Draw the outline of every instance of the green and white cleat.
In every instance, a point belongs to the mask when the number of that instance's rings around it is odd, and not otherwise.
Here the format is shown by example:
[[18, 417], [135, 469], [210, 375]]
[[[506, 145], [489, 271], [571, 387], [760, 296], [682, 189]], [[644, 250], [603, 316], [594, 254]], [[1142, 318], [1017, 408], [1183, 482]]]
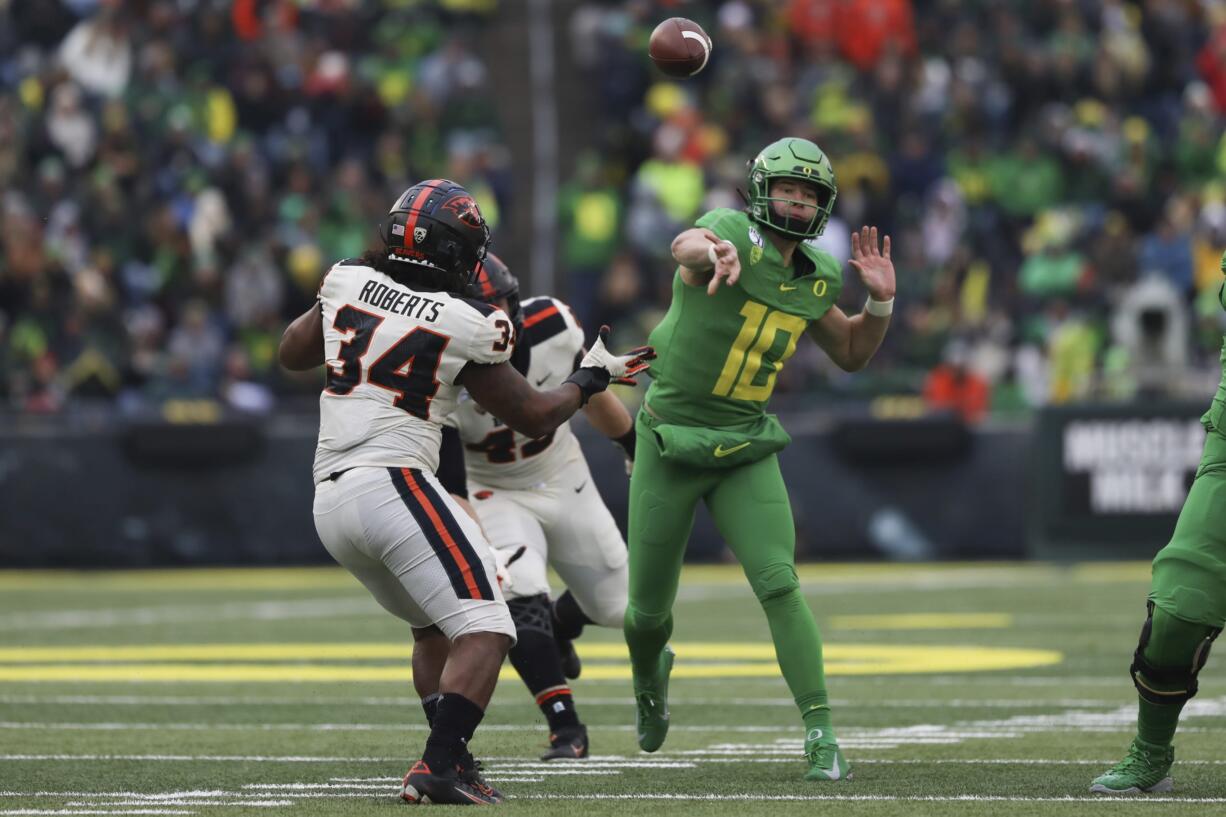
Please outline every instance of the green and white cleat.
[[1145, 742], [1135, 738], [1126, 757], [1105, 773], [1094, 779], [1089, 792], [1114, 795], [1170, 792], [1173, 788], [1173, 781], [1169, 773], [1174, 760], [1174, 751], [1172, 746], [1163, 747]]
[[674, 652], [667, 644], [661, 653], [658, 670], [654, 678], [645, 682], [635, 677], [634, 686], [636, 709], [636, 720], [638, 744], [644, 752], [654, 752], [661, 747], [666, 737], [669, 725], [668, 694], [669, 679], [675, 656]]
[[809, 734], [818, 733], [805, 742], [805, 756], [809, 763], [809, 769], [805, 776], [806, 781], [829, 781], [850, 780], [853, 776], [850, 765], [832, 736], [824, 740], [820, 729], [812, 729]]

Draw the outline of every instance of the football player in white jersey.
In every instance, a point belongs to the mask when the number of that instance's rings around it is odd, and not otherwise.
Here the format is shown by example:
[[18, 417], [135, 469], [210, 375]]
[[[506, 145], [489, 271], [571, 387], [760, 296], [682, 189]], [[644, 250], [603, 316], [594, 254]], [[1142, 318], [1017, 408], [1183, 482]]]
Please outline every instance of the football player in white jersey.
[[[624, 539], [598, 492], [579, 444], [567, 422], [540, 438], [518, 432], [505, 419], [462, 394], [458, 409], [448, 417], [443, 435], [439, 479], [450, 492], [468, 498], [495, 552], [503, 554], [510, 580], [505, 591], [518, 639], [509, 658], [549, 723], [551, 744], [541, 759], [586, 757], [590, 749], [587, 730], [578, 717], [566, 676], [575, 677], [580, 669], [570, 641], [589, 623], [621, 628], [627, 600], [627, 551]], [[511, 316], [517, 342], [509, 362], [539, 388], [557, 387], [577, 368], [585, 353], [583, 331], [564, 302], [545, 296], [520, 303], [518, 282], [501, 260], [489, 253], [479, 267], [468, 293]], [[617, 397], [605, 391], [591, 399], [583, 409], [595, 428], [621, 445], [628, 459], [633, 461], [635, 433], [630, 415]], [[553, 567], [569, 588], [554, 606], [550, 601], [546, 564]]]
[[408, 801], [465, 804], [499, 803], [501, 796], [482, 781], [466, 747], [491, 697], [502, 661], [515, 638], [515, 627], [497, 583], [494, 558], [479, 526], [447, 495], [436, 479], [442, 419], [455, 409], [462, 389], [521, 432], [536, 438], [550, 433], [611, 381], [626, 380], [647, 366], [649, 348], [616, 358], [598, 342], [577, 371], [551, 391], [539, 392], [509, 364], [515, 330], [508, 316], [497, 308], [461, 296], [488, 245], [489, 230], [472, 197], [456, 183], [437, 179], [414, 185], [400, 196], [382, 226], [383, 249], [333, 265], [322, 282], [317, 304], [288, 326], [278, 351], [283, 366], [302, 370], [326, 363], [326, 385], [320, 397], [320, 431], [314, 466], [316, 528], [327, 551], [363, 583], [385, 609], [411, 624], [414, 637], [413, 679], [432, 726], [422, 758], [407, 773], [401, 795]]

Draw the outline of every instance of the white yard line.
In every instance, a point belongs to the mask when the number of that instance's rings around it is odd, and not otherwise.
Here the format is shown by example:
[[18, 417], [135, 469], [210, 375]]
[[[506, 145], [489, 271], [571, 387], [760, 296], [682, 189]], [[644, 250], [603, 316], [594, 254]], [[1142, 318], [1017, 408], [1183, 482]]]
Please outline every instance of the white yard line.
[[[784, 801], [909, 802], [1011, 802], [1044, 803], [1113, 803], [1118, 804], [1161, 803], [1213, 804], [1226, 802], [1226, 797], [1202, 797], [1150, 796], [1131, 798], [1076, 795], [1037, 797], [998, 795], [882, 795], [860, 794], [807, 794], [799, 795], [687, 793], [588, 793], [570, 794], [507, 794], [508, 799], [519, 800], [700, 801]], [[357, 791], [334, 792], [311, 790], [296, 791], [282, 796], [280, 800], [239, 799], [229, 803], [213, 800], [185, 799], [159, 803], [176, 805], [205, 806], [233, 805], [266, 807], [289, 805], [295, 800], [326, 798], [365, 798], [371, 795], [386, 794], [391, 797], [387, 786], [371, 792]], [[194, 813], [175, 809], [137, 809], [122, 811], [81, 810], [111, 804], [91, 801], [73, 809], [24, 809], [0, 811], [0, 814], [103, 814], [114, 813], [137, 814], [189, 814]], [[149, 803], [148, 797], [132, 797], [131, 794], [99, 793], [88, 795], [98, 801], [117, 801], [114, 805], [144, 805]], [[87, 796], [80, 793], [61, 793], [67, 797]], [[230, 797], [244, 798], [242, 793], [229, 793]], [[49, 796], [49, 792], [41, 794], [25, 796]]]
[[265, 793], [249, 795], [238, 792], [221, 792], [215, 797], [206, 798], [156, 794], [152, 795], [136, 795], [124, 797], [104, 795], [95, 795], [85, 801], [69, 802], [64, 804], [69, 807], [78, 807], [152, 805], [164, 806], [169, 805], [189, 806], [252, 805], [269, 807], [292, 805], [294, 801], [284, 796], [271, 798]]
[[73, 808], [71, 809], [28, 809], [0, 810], [0, 815], [141, 815], [192, 815], [197, 812], [184, 810], [143, 809], [107, 810], [90, 810]]
[[698, 801], [785, 801], [950, 802], [1078, 803], [1139, 804], [1176, 803], [1197, 804], [1226, 803], [1226, 797], [1190, 797], [1186, 798], [1148, 795], [1144, 797], [1130, 798], [1103, 796], [1097, 797], [1085, 796], [1039, 797], [979, 795], [919, 796], [897, 795], [771, 795], [763, 794], [649, 793], [615, 794], [599, 793], [572, 794], [506, 795], [510, 800], [633, 800]]
[[[1071, 728], [1079, 732], [1112, 733], [1131, 733], [1136, 727], [1122, 720], [1097, 722], [1088, 719], [1084, 722], [1058, 716], [1034, 717], [1027, 723], [1019, 716], [1013, 719], [999, 721], [965, 722], [954, 726], [983, 728], [971, 733], [942, 733], [946, 727], [928, 724], [884, 730], [841, 729], [840, 734], [849, 740], [902, 736], [919, 741], [956, 739], [1017, 737], [1022, 734], [1065, 733]], [[24, 722], [0, 721], [0, 730], [77, 731], [121, 732], [126, 731], [343, 732], [428, 732], [426, 724], [357, 724], [335, 723], [312, 724], [156, 723], [90, 722]], [[747, 734], [794, 734], [798, 728], [795, 724], [759, 725], [672, 724], [672, 732]], [[500, 732], [547, 731], [544, 725], [493, 724], [480, 727], [483, 733]], [[637, 728], [632, 724], [600, 725], [601, 732], [632, 732]], [[1220, 731], [1215, 729], [1195, 727], [1180, 727], [1181, 734]]]
[[[246, 797], [243, 792], [222, 790], [195, 791], [142, 792], [132, 791], [104, 791], [100, 792], [80, 791], [36, 791], [32, 792], [12, 791], [0, 791], [0, 796], [8, 797], [67, 798], [117, 799], [136, 799], [146, 801], [160, 801], [164, 799], [191, 800], [203, 803], [220, 798]], [[260, 794], [262, 798], [267, 794]]]
[[[25, 755], [0, 755], [0, 761], [102, 762], [125, 761], [160, 762], [310, 763], [408, 763], [403, 756], [374, 757], [364, 756], [292, 756], [224, 755], [170, 755], [29, 754]], [[778, 749], [774, 757], [745, 757], [747, 751], [760, 751], [764, 747], [756, 746], [732, 750], [694, 750], [690, 753], [665, 752], [658, 761], [630, 757], [623, 762], [608, 761], [601, 763], [589, 760], [575, 761], [576, 765], [589, 763], [608, 768], [691, 768], [702, 763], [791, 763], [799, 757], [798, 751]], [[1119, 759], [1084, 760], [1033, 758], [981, 758], [969, 759], [947, 758], [932, 759], [916, 758], [857, 758], [856, 763], [894, 765], [1111, 765]], [[520, 771], [534, 765], [519, 757], [494, 756], [481, 758], [486, 762], [497, 765], [499, 771]], [[1226, 765], [1226, 759], [1180, 759], [1178, 765]], [[0, 796], [59, 796], [73, 793], [0, 791]], [[550, 761], [547, 766], [553, 768], [566, 761]], [[348, 782], [364, 782], [364, 779], [353, 779]], [[344, 782], [347, 778], [338, 778], [336, 782]], [[385, 778], [394, 782], [401, 778]]]
[[122, 761], [165, 762], [239, 762], [243, 763], [260, 762], [285, 763], [355, 763], [359, 762], [374, 763], [405, 762], [405, 756], [393, 757], [309, 756], [283, 755], [272, 756], [256, 755], [111, 754], [0, 754], [0, 761], [61, 761], [70, 762], [95, 761], [103, 762]]
[[[417, 697], [369, 697], [349, 698], [228, 696], [52, 695], [0, 695], [0, 704], [38, 704], [100, 706], [132, 705], [137, 706], [300, 706], [309, 705], [333, 708], [350, 705], [399, 707], [419, 705]], [[894, 699], [882, 701], [835, 699], [830, 702], [832, 706], [842, 708], [907, 708], [979, 707], [983, 708], [1106, 707], [1119, 705], [1121, 700], [1063, 698], [1059, 699], [987, 699], [961, 698], [949, 699], [928, 698], [924, 699]], [[722, 697], [696, 697], [670, 696], [670, 705], [716, 706], [725, 705], [795, 708], [792, 698]], [[579, 698], [585, 706], [633, 706], [633, 697], [583, 697]], [[498, 701], [505, 704], [512, 693], [505, 693]], [[523, 697], [517, 689], [514, 697]]]
[[[1020, 699], [1016, 700], [959, 698], [951, 699], [928, 698], [924, 699], [894, 699], [882, 701], [831, 699], [830, 706], [836, 708], [868, 708], [872, 709], [891, 708], [966, 708], [970, 707], [991, 708], [1040, 708], [1049, 707], [1072, 708], [1076, 707], [1099, 708], [1119, 705], [1121, 700], [1091, 699]], [[701, 697], [669, 696], [669, 706], [753, 706], [795, 708], [797, 703], [791, 698], [721, 697]], [[577, 694], [575, 700], [585, 706], [634, 706], [634, 698], [602, 697], [590, 697]]]
[[[333, 723], [311, 724], [277, 723], [249, 724], [227, 723], [139, 723], [109, 722], [30, 722], [2, 721], [0, 729], [21, 730], [112, 731], [205, 731], [374, 732], [429, 732], [427, 724], [372, 724]], [[683, 725], [672, 725], [672, 731], [695, 732], [769, 733], [790, 733], [798, 728], [794, 725], [762, 726], [732, 725]], [[494, 724], [480, 727], [482, 732], [501, 732], [548, 731], [544, 724], [530, 725]], [[631, 732], [637, 728], [632, 724], [602, 725], [601, 731]]]
[[[116, 759], [136, 759], [140, 761], [183, 763], [208, 762], [260, 763], [407, 763], [403, 757], [346, 757], [166, 756], [143, 754], [139, 756], [110, 756], [106, 754], [43, 754], [37, 756], [4, 756], [0, 755], [0, 762], [15, 759], [39, 759], [43, 761], [112, 761]], [[799, 751], [782, 752], [773, 757], [744, 757], [745, 750], [737, 750], [735, 758], [713, 753], [674, 754], [666, 752], [666, 759], [656, 762], [641, 762], [627, 758], [625, 763], [605, 763], [597, 766], [602, 769], [693, 769], [704, 763], [799, 763]], [[856, 763], [886, 765], [1113, 765], [1119, 758], [1086, 759], [1028, 758], [857, 758]], [[540, 763], [524, 762], [523, 758], [485, 757], [481, 760], [489, 765], [489, 772], [500, 774], [536, 774], [558, 768], [559, 761]], [[0, 791], [0, 797], [154, 796], [132, 791], [108, 792], [78, 791]], [[400, 784], [401, 777], [380, 778], [331, 778], [332, 783]], [[1178, 765], [1226, 765], [1221, 759], [1190, 759], [1178, 758]], [[215, 796], [227, 796], [234, 793], [221, 791]], [[574, 774], [559, 769], [552, 774]], [[575, 765], [585, 764], [589, 761], [576, 761]], [[263, 784], [250, 784], [256, 789]], [[271, 783], [266, 788], [278, 788]]]

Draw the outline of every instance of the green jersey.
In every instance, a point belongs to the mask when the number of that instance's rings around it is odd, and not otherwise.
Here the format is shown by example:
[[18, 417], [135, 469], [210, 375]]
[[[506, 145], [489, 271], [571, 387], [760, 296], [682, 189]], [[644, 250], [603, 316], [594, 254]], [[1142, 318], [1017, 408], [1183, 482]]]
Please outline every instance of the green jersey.
[[[1224, 336], [1220, 358], [1222, 370], [1222, 377], [1210, 408], [1201, 418], [1201, 422], [1210, 430], [1215, 430], [1220, 434], [1226, 437], [1226, 423], [1223, 423], [1223, 415], [1226, 411], [1226, 336]], [[1219, 290], [1219, 302], [1226, 310], [1226, 283]], [[1226, 275], [1226, 254], [1224, 254], [1221, 263], [1222, 272]]]
[[821, 318], [837, 300], [842, 288], [842, 267], [832, 256], [807, 243], [799, 243], [790, 267], [745, 212], [717, 208], [695, 222], [736, 246], [742, 270], [736, 285], [722, 285], [709, 297], [705, 286], [688, 286], [676, 271], [670, 310], [649, 337], [659, 356], [651, 365], [652, 384], [645, 399], [652, 411], [668, 422], [696, 426], [726, 426], [761, 417], [775, 386], [777, 376], [810, 322]]

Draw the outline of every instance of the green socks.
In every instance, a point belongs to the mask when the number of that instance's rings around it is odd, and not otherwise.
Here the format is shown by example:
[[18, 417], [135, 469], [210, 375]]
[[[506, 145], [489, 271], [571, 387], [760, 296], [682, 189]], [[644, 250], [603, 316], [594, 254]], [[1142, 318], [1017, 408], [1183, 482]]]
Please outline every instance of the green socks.
[[799, 590], [793, 589], [778, 596], [762, 600], [761, 604], [768, 620], [777, 658], [783, 675], [797, 703], [808, 734], [819, 728], [823, 734], [833, 735], [824, 675], [821, 636], [812, 613]]
[[825, 691], [799, 696], [795, 699], [801, 713], [806, 732], [806, 742], [834, 738], [830, 708], [827, 702], [827, 693]]

